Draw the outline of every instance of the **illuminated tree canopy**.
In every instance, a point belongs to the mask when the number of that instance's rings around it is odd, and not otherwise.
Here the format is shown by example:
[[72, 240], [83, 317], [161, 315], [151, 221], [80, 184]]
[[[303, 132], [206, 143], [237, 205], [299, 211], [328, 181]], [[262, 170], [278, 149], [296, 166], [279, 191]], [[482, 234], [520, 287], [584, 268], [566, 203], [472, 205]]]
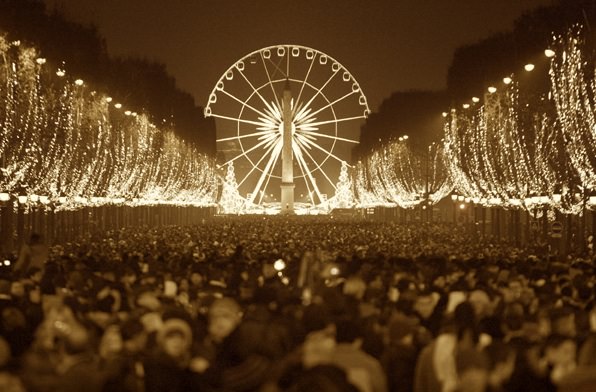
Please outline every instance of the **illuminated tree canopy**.
[[70, 208], [90, 204], [98, 205], [126, 201], [130, 203], [161, 204], [165, 203], [202, 205], [213, 204], [217, 187], [214, 165], [210, 159], [175, 136], [171, 130], [155, 127], [145, 115], [128, 111], [109, 97], [94, 91], [80, 79], [70, 81], [64, 68], [52, 73], [35, 49], [21, 45], [19, 41], [8, 42], [4, 37], [0, 38], [0, 192], [16, 195], [42, 195], [51, 200], [61, 200], [61, 208]]

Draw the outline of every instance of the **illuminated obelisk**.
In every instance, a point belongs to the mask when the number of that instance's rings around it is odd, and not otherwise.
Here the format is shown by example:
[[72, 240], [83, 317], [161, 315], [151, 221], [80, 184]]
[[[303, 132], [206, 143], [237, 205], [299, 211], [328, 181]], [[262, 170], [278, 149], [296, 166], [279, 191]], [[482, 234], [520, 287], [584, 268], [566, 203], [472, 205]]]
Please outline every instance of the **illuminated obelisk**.
[[292, 131], [292, 111], [291, 104], [292, 96], [289, 81], [290, 80], [286, 79], [283, 95], [283, 114], [282, 155], [282, 172], [281, 195], [281, 214], [294, 214], [294, 193], [293, 170]]

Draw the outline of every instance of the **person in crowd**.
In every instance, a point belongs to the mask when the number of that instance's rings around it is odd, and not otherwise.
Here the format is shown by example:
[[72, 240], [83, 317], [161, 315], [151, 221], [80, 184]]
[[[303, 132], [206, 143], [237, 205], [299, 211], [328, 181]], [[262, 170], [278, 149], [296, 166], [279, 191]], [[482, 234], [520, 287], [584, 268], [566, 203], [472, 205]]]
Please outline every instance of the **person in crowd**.
[[387, 343], [381, 360], [384, 368], [387, 379], [388, 390], [391, 392], [410, 392], [414, 390], [414, 386], [415, 364], [419, 353], [416, 344], [415, 338], [419, 325], [419, 319], [407, 316], [397, 311], [390, 319], [387, 326]]
[[548, 259], [531, 248], [521, 248], [489, 238], [473, 239], [465, 232], [446, 225], [409, 225], [312, 217], [305, 220], [295, 217], [269, 218], [214, 218], [206, 225], [120, 229], [47, 249], [41, 238], [31, 238], [12, 271], [0, 270], [0, 388], [45, 392], [85, 390], [134, 392], [153, 391], [410, 391], [583, 391], [593, 386], [596, 328], [594, 254], [567, 259], [555, 256]]
[[48, 247], [44, 242], [43, 236], [38, 233], [32, 233], [28, 241], [22, 245], [19, 256], [13, 270], [14, 274], [21, 276], [25, 275], [31, 268], [37, 268], [42, 269], [48, 259], [49, 253]]

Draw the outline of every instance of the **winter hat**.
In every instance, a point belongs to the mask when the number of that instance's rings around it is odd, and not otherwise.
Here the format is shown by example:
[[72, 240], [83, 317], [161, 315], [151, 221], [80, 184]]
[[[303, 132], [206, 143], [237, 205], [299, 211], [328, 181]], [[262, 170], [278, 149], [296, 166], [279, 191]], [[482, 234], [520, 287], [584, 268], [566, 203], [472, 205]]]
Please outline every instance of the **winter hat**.
[[192, 341], [192, 331], [188, 323], [184, 320], [176, 318], [172, 318], [163, 322], [162, 328], [158, 331], [157, 338], [157, 342], [161, 344], [166, 338], [175, 334], [181, 335], [189, 346]]

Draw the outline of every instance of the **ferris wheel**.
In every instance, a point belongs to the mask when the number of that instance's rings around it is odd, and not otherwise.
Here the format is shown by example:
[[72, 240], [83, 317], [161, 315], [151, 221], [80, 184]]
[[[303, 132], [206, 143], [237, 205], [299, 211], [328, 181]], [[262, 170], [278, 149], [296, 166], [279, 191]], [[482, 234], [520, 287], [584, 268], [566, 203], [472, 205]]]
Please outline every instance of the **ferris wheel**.
[[[293, 180], [309, 197], [308, 202], [316, 205], [326, 200], [326, 189], [335, 191], [339, 166], [345, 166], [349, 149], [359, 141], [348, 130], [357, 129], [370, 112], [366, 98], [354, 77], [337, 60], [315, 49], [297, 45], [277, 45], [260, 49], [245, 56], [228, 68], [217, 82], [209, 96], [204, 115], [216, 119], [218, 136], [217, 143], [220, 166], [226, 166], [232, 163], [237, 171], [237, 183], [240, 194], [246, 194], [248, 203], [261, 204], [277, 191], [282, 181], [282, 152], [284, 148], [284, 119], [291, 119], [291, 137], [285, 139], [291, 141]], [[291, 107], [289, 115], [286, 106]]]

